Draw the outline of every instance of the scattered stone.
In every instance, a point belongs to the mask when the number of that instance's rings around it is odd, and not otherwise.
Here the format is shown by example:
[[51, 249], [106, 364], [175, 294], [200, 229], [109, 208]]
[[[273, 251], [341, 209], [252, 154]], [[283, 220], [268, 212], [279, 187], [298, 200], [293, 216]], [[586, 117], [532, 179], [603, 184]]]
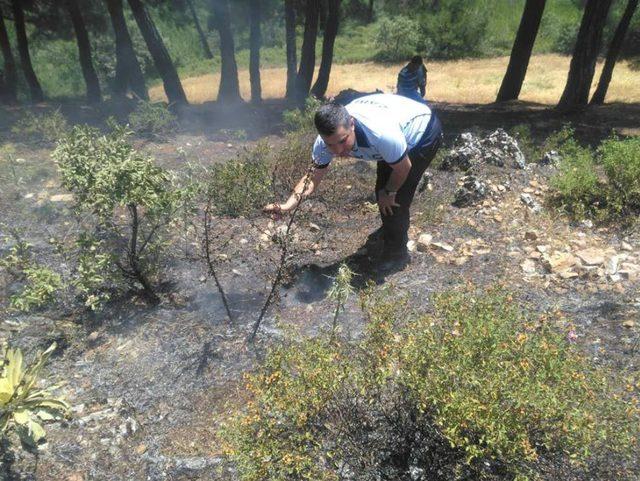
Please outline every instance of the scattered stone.
[[72, 202], [74, 198], [72, 194], [56, 194], [52, 196], [48, 199], [52, 202]]
[[455, 141], [454, 147], [444, 159], [440, 167], [441, 170], [457, 170], [468, 171], [477, 161], [477, 159], [481, 157], [482, 153], [480, 140], [471, 133], [467, 132], [461, 134]]
[[631, 320], [627, 320], [622, 323], [622, 325], [623, 327], [628, 328], [632, 328], [636, 325], [635, 321]]
[[525, 240], [532, 241], [534, 241], [538, 239], [538, 236], [536, 232], [532, 231], [526, 231], [524, 235]]
[[461, 266], [465, 264], [468, 260], [470, 258], [466, 256], [462, 256], [454, 259], [453, 262], [456, 266]]
[[477, 164], [490, 164], [502, 167], [509, 165], [515, 168], [524, 169], [526, 164], [524, 156], [516, 140], [500, 128], [483, 139], [479, 139], [471, 133], [467, 132], [460, 135], [456, 140], [454, 147], [444, 159], [440, 168], [444, 170], [452, 170], [456, 169], [467, 171]]
[[207, 279], [206, 276], [200, 276], [199, 281], [202, 283], [206, 282]]
[[140, 455], [144, 454], [147, 450], [148, 449], [146, 445], [145, 444], [141, 444], [136, 447], [136, 452], [139, 456]]
[[544, 266], [549, 272], [554, 273], [560, 273], [569, 269], [576, 265], [578, 261], [572, 254], [563, 252], [559, 252], [555, 251], [551, 256], [546, 254], [542, 256], [542, 261]]
[[248, 243], [249, 241], [245, 238], [241, 238], [239, 241], [240, 244], [244, 245]]
[[27, 193], [24, 197], [24, 199], [29, 199], [33, 198], [35, 194], [33, 193]]
[[407, 248], [409, 252], [415, 252], [417, 247], [417, 242], [414, 240], [409, 240], [407, 243]]
[[430, 247], [433, 237], [433, 236], [427, 233], [421, 233], [417, 241], [417, 250], [421, 252], [427, 252], [429, 249], [429, 245]]
[[589, 248], [578, 251], [575, 255], [581, 260], [584, 265], [595, 266], [599, 265], [604, 264], [605, 260], [605, 256], [603, 251], [599, 249], [595, 248]]
[[561, 274], [559, 274], [562, 279], [570, 279], [574, 278], [579, 277], [579, 274], [576, 272], [572, 270], [567, 270], [565, 271], [559, 273]]
[[443, 242], [432, 242], [431, 245], [435, 247], [443, 250], [448, 252], [452, 252], [454, 249], [452, 246]]
[[533, 198], [530, 193], [523, 193], [520, 195], [520, 199], [532, 212], [537, 213], [542, 211], [542, 206], [535, 200]]
[[625, 251], [629, 251], [629, 252], [633, 251], [633, 249], [632, 245], [625, 241], [622, 241], [621, 244], [621, 249]]
[[580, 224], [581, 225], [586, 228], [593, 228], [593, 223], [592, 221], [588, 219], [585, 219], [581, 221]]
[[605, 272], [606, 274], [610, 275], [615, 274], [618, 270], [620, 263], [623, 260], [622, 257], [623, 256], [615, 255], [611, 257], [606, 261]]
[[540, 160], [539, 163], [542, 165], [556, 165], [560, 162], [561, 158], [561, 157], [558, 151], [552, 150], [553, 151], [546, 152]]
[[530, 259], [527, 259], [520, 264], [520, 265], [524, 273], [528, 274], [532, 274], [536, 272], [536, 265], [534, 261]]
[[98, 331], [94, 331], [90, 333], [87, 338], [90, 342], [93, 342], [97, 340], [99, 336], [100, 335]]
[[309, 222], [309, 229], [313, 232], [318, 232], [322, 229], [317, 224]]
[[452, 204], [456, 207], [465, 207], [473, 205], [487, 197], [487, 184], [473, 175], [468, 175], [461, 178], [462, 186], [456, 190]]

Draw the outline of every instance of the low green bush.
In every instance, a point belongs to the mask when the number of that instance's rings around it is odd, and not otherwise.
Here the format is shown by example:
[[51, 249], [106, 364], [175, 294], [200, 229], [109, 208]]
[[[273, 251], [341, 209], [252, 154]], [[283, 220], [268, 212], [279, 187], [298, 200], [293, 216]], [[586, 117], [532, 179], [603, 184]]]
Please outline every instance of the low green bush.
[[300, 134], [315, 134], [314, 116], [317, 109], [322, 105], [321, 101], [313, 97], [308, 97], [305, 102], [305, 107], [301, 109], [299, 108], [288, 110], [283, 113], [283, 121], [288, 131]]
[[128, 120], [131, 128], [138, 135], [158, 140], [163, 140], [176, 132], [177, 128], [177, 117], [170, 111], [165, 103], [153, 103], [148, 101], [140, 100], [135, 109], [129, 116]]
[[35, 113], [27, 110], [11, 129], [12, 135], [23, 141], [30, 141], [52, 143], [65, 135], [69, 130], [69, 125], [66, 119], [58, 109], [47, 112]]
[[112, 259], [124, 278], [141, 285], [146, 293], [152, 300], [157, 301], [150, 279], [158, 267], [158, 257], [168, 235], [167, 227], [173, 218], [182, 194], [174, 185], [172, 176], [166, 171], [155, 165], [152, 158], [134, 149], [127, 141], [131, 133], [126, 127], [112, 125], [113, 131], [107, 135], [103, 135], [96, 129], [86, 126], [76, 126], [69, 135], [60, 140], [52, 156], [59, 166], [63, 186], [74, 194], [77, 213], [92, 214], [87, 232], [98, 232], [101, 243], [94, 243], [93, 247], [102, 247], [106, 250], [95, 253], [106, 256], [100, 262]]
[[270, 161], [270, 148], [266, 142], [261, 142], [251, 149], [247, 149], [237, 158], [212, 166], [204, 181], [203, 188], [215, 215], [236, 217], [249, 215], [265, 204], [271, 188], [272, 181]]
[[595, 452], [622, 453], [630, 458], [637, 449], [639, 412], [637, 398], [623, 400], [617, 386], [610, 381], [610, 373], [592, 366], [567, 340], [566, 334], [545, 315], [536, 317], [522, 310], [509, 294], [497, 288], [479, 292], [469, 289], [436, 295], [433, 314], [410, 312], [407, 300], [398, 300], [398, 293], [389, 288], [378, 291], [364, 292], [361, 303], [368, 323], [362, 339], [352, 343], [331, 336], [308, 339], [289, 338], [271, 350], [259, 371], [247, 376], [248, 401], [221, 430], [224, 447], [243, 481], [300, 479], [309, 480], [336, 480], [348, 472], [351, 479], [405, 479], [410, 471], [420, 473], [421, 479], [479, 479], [494, 466], [517, 480], [534, 479], [532, 466], [540, 458], [562, 459], [577, 467]]
[[640, 137], [620, 139], [614, 137], [604, 141], [598, 150], [599, 157], [608, 180], [609, 189], [608, 200], [608, 208], [619, 215], [631, 214], [640, 212]]
[[375, 45], [377, 49], [376, 60], [387, 62], [392, 62], [405, 61], [416, 54], [417, 46], [420, 39], [420, 25], [414, 20], [408, 17], [402, 16], [397, 16], [391, 19], [385, 18], [379, 22], [375, 40]]

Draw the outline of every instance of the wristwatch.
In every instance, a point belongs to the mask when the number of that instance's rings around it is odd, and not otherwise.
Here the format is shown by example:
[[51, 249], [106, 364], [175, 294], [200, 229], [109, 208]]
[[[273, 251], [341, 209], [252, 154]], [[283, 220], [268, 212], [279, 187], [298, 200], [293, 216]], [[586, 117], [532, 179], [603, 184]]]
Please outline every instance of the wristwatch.
[[393, 191], [389, 190], [386, 188], [383, 189], [386, 195], [390, 195], [395, 194], [393, 195], [397, 194], [397, 191]]

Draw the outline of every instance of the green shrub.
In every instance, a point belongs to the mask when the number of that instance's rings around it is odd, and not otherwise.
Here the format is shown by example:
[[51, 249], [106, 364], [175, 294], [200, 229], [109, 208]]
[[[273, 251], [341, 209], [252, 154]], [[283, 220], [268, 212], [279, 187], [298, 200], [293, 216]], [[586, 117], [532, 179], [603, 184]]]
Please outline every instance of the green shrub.
[[521, 310], [510, 296], [501, 290], [449, 292], [436, 297], [434, 314], [418, 314], [409, 311], [406, 302], [395, 299], [398, 294], [389, 288], [381, 293], [370, 292], [362, 297], [368, 326], [361, 340], [354, 343], [324, 337], [296, 340], [288, 339], [269, 353], [260, 371], [247, 377], [248, 402], [221, 431], [226, 452], [236, 465], [242, 481], [301, 479], [337, 480], [343, 472], [353, 473], [353, 479], [403, 479], [411, 469], [419, 470], [423, 479], [480, 479], [487, 465], [499, 466], [518, 479], [529, 479], [531, 463], [544, 456], [559, 456], [574, 463], [588, 459], [592, 452], [621, 452], [631, 457], [637, 448], [639, 414], [637, 400], [623, 401], [616, 387], [609, 383], [609, 374], [593, 367], [566, 340], [562, 331], [550, 325], [546, 315], [536, 319]]
[[70, 407], [63, 399], [53, 396], [52, 392], [56, 386], [42, 387], [38, 379], [45, 364], [56, 348], [55, 342], [45, 351], [36, 355], [34, 362], [25, 367], [21, 350], [5, 346], [0, 357], [0, 436], [4, 440], [12, 431], [18, 435], [23, 447], [29, 450], [37, 449], [40, 445], [44, 443], [46, 434], [42, 425], [47, 422], [58, 421], [70, 414]]
[[77, 263], [72, 284], [86, 307], [93, 311], [99, 310], [111, 297], [107, 289], [110, 283], [118, 284], [118, 273], [115, 269], [115, 260], [113, 254], [108, 251], [105, 242], [83, 232], [76, 242], [78, 250], [77, 255]]
[[311, 134], [316, 133], [314, 122], [314, 116], [317, 109], [322, 105], [321, 101], [313, 97], [309, 97], [306, 99], [304, 109], [297, 108], [292, 110], [288, 110], [283, 113], [283, 121], [288, 131], [300, 134]]
[[114, 125], [111, 134], [101, 135], [99, 131], [87, 126], [76, 126], [69, 135], [60, 140], [52, 156], [59, 166], [63, 186], [74, 194], [78, 213], [93, 213], [93, 224], [88, 231], [100, 233], [103, 243], [95, 245], [105, 247], [103, 262], [111, 258], [125, 278], [142, 285], [146, 294], [153, 300], [157, 301], [149, 277], [156, 270], [159, 251], [167, 234], [166, 228], [173, 218], [181, 193], [173, 184], [173, 180], [169, 173], [155, 165], [150, 157], [134, 149], [127, 141], [131, 133], [126, 128]]
[[68, 122], [59, 109], [48, 112], [38, 113], [26, 111], [11, 129], [11, 133], [16, 137], [24, 141], [32, 141], [50, 143], [54, 142], [66, 134], [69, 130]]
[[378, 60], [388, 62], [394, 62], [406, 60], [415, 55], [420, 37], [419, 33], [420, 27], [416, 21], [404, 16], [398, 16], [391, 19], [384, 18], [379, 22], [375, 40], [375, 45], [377, 49], [376, 58]]
[[251, 149], [246, 149], [240, 157], [226, 162], [214, 165], [206, 177], [203, 187], [206, 196], [210, 201], [213, 208], [213, 213], [217, 215], [235, 217], [248, 215], [264, 205], [270, 192], [272, 180], [269, 160], [270, 148], [266, 142], [261, 142]]
[[640, 212], [640, 136], [623, 140], [611, 138], [603, 142], [598, 151], [603, 168], [607, 178], [609, 187], [608, 208], [617, 214], [627, 214]]
[[177, 129], [177, 117], [170, 111], [165, 103], [153, 103], [148, 101], [140, 100], [135, 109], [129, 116], [129, 124], [133, 131], [139, 135], [151, 138], [158, 140], [162, 140], [175, 133]]

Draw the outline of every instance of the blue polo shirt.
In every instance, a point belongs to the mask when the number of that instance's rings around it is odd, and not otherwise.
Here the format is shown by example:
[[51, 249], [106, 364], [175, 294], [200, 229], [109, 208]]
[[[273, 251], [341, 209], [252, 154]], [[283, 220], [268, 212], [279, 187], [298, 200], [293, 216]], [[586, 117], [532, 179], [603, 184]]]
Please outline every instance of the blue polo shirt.
[[[432, 110], [426, 105], [396, 94], [375, 94], [359, 98], [346, 105], [346, 109], [354, 119], [356, 140], [350, 156], [356, 158], [371, 161], [381, 161], [391, 164], [399, 163], [411, 148], [417, 145], [424, 137], [432, 116]], [[318, 136], [313, 146], [312, 157], [314, 164], [319, 168], [326, 167], [334, 157], [320, 136]]]

